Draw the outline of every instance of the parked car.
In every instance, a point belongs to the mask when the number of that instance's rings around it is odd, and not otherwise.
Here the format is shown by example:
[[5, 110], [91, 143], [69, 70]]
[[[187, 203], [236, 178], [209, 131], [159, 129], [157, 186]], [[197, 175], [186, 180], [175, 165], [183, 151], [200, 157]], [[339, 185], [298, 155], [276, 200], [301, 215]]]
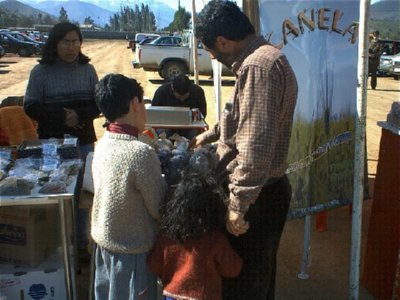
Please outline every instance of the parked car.
[[399, 80], [400, 78], [400, 53], [399, 53], [395, 55], [394, 56], [391, 62], [391, 66], [389, 70], [389, 74], [392, 75], [395, 80]]
[[41, 33], [38, 31], [28, 31], [26, 32], [29, 37], [34, 40], [38, 42], [42, 40]]
[[398, 40], [379, 40], [378, 43], [382, 45], [382, 55], [394, 55], [400, 52], [400, 41]]
[[387, 76], [389, 75], [389, 71], [392, 63], [393, 55], [381, 55], [380, 59], [380, 63], [378, 67], [378, 74], [381, 76]]
[[24, 57], [28, 57], [34, 54], [40, 53], [40, 47], [37, 43], [31, 42], [27, 42], [19, 40], [13, 37], [10, 33], [4, 32], [0, 32], [0, 45], [5, 49], [6, 53], [17, 53], [21, 56]]
[[160, 37], [160, 35], [159, 34], [147, 33], [136, 33], [135, 36], [134, 40], [130, 40], [129, 39], [127, 48], [129, 48], [133, 51], [137, 50], [136, 49], [136, 45], [143, 41], [144, 39], [149, 38], [153, 38], [154, 36], [154, 39]]
[[156, 39], [158, 37], [152, 36], [148, 37], [147, 37], [138, 43], [140, 45], [148, 44], [149, 43]]
[[[184, 33], [181, 45], [158, 45], [153, 43], [162, 38], [173, 38], [177, 41], [181, 39], [180, 37], [176, 38], [171, 36], [158, 38], [149, 44], [139, 45], [137, 50], [135, 59], [133, 62], [133, 68], [142, 68], [146, 71], [157, 71], [161, 77], [168, 81], [172, 80], [176, 76], [182, 74], [194, 74], [193, 49], [192, 31], [189, 31]], [[198, 43], [197, 45], [198, 69], [199, 74], [204, 75], [209, 75], [213, 74], [211, 59], [207, 51], [203, 49], [202, 44]], [[232, 72], [223, 65], [222, 72], [223, 75], [232, 75]]]
[[5, 54], [5, 50], [0, 44], [0, 58], [4, 56]]
[[45, 44], [44, 42], [39, 41], [35, 40], [24, 34], [20, 32], [16, 31], [12, 31], [11, 33], [10, 31], [10, 35], [22, 41], [30, 42], [33, 43], [37, 43], [39, 46], [40, 50], [42, 50]]
[[163, 36], [159, 37], [150, 43], [149, 44], [149, 45], [164, 46], [178, 46], [181, 44], [182, 40], [182, 38], [181, 37], [173, 36]]

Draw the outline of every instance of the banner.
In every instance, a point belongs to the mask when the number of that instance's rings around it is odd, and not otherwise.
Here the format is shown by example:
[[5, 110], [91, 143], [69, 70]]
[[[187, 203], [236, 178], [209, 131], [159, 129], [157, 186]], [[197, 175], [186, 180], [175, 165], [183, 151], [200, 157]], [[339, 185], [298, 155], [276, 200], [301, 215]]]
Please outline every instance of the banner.
[[296, 74], [299, 90], [293, 125], [288, 159], [289, 165], [287, 172], [293, 191], [293, 197], [288, 218], [298, 218], [306, 215], [351, 203], [353, 190], [354, 138], [356, 105], [359, 1], [343, 0], [332, 1], [266, 0], [259, 0], [261, 33], [274, 45], [284, 52]]

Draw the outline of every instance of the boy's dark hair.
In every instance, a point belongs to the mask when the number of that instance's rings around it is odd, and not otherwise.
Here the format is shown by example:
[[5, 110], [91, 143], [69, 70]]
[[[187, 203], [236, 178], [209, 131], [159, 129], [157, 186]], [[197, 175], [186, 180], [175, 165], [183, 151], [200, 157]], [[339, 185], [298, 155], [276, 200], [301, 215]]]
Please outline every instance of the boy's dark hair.
[[225, 211], [226, 211], [223, 201], [223, 191], [211, 174], [202, 174], [186, 171], [183, 175], [181, 180], [177, 186], [170, 194], [167, 198], [166, 203], [162, 210], [161, 228], [167, 236], [179, 242], [183, 242], [189, 238], [199, 238], [202, 234], [213, 232], [221, 228], [224, 224]]
[[196, 36], [208, 49], [214, 49], [216, 39], [219, 35], [227, 39], [237, 41], [242, 40], [247, 36], [255, 33], [255, 29], [248, 18], [240, 9], [236, 4], [230, 1], [220, 0], [211, 0], [198, 15], [195, 25], [195, 30]]
[[135, 97], [137, 97], [141, 103], [143, 99], [143, 89], [137, 81], [120, 74], [108, 74], [97, 83], [95, 90], [95, 99], [98, 107], [108, 121], [113, 122], [118, 118], [128, 113], [131, 100]]
[[[57, 44], [65, 37], [68, 32], [74, 31], [78, 34], [80, 42], [82, 43], [83, 39], [80, 29], [77, 25], [67, 22], [63, 22], [57, 24], [52, 28], [50, 32], [42, 53], [42, 59], [38, 60], [40, 64], [54, 64], [58, 56], [57, 55]], [[78, 57], [78, 62], [81, 64], [86, 64], [90, 61], [89, 57], [85, 55], [80, 51]]]
[[172, 79], [172, 87], [175, 92], [181, 95], [183, 95], [189, 92], [191, 84], [192, 84], [188, 76], [184, 75], [178, 75]]

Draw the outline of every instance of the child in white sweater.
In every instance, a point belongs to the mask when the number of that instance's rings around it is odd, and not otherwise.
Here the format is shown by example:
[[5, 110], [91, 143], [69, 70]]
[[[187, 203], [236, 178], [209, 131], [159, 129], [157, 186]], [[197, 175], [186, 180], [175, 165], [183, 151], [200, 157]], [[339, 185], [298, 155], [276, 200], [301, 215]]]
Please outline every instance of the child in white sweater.
[[136, 81], [119, 74], [108, 74], [96, 85], [96, 102], [100, 110], [110, 123], [107, 131], [101, 140], [97, 143], [94, 154], [92, 167], [94, 184], [94, 197], [92, 215], [91, 235], [97, 244], [96, 256], [95, 291], [96, 299], [156, 299], [157, 283], [156, 278], [148, 269], [146, 265], [147, 255], [153, 244], [158, 230], [159, 214], [159, 204], [165, 193], [166, 186], [161, 174], [160, 163], [154, 149], [138, 140], [138, 134], [143, 131], [146, 121], [146, 111], [143, 100], [143, 89]]

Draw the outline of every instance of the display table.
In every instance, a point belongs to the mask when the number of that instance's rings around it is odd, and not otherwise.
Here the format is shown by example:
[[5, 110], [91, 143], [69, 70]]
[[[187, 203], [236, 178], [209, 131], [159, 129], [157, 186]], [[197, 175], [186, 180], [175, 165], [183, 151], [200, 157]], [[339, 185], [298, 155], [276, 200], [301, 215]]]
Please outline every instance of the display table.
[[[73, 228], [70, 232], [68, 224], [72, 224], [72, 229], [74, 225], [73, 202], [75, 189], [77, 180], [77, 176], [75, 176], [71, 183], [67, 188], [67, 192], [62, 194], [38, 194], [39, 187], [36, 187], [32, 190], [31, 195], [17, 196], [0, 196], [0, 207], [8, 207], [46, 205], [54, 204], [58, 205], [60, 221], [61, 239], [63, 255], [63, 261], [66, 295], [67, 299], [74, 299], [76, 294], [75, 289], [74, 277], [71, 258], [73, 256], [70, 249], [68, 237], [72, 236]], [[5, 273], [6, 268], [2, 268], [0, 275]], [[69, 204], [70, 209], [66, 208]]]
[[200, 131], [206, 131], [208, 128], [208, 124], [203, 120], [199, 121], [192, 122], [191, 124], [184, 125], [166, 124], [162, 124], [150, 123], [146, 124], [146, 127], [151, 127], [155, 129], [197, 129]]
[[398, 299], [400, 296], [400, 130], [386, 122], [378, 122], [378, 125], [383, 128], [380, 144], [379, 157], [374, 187], [374, 194], [368, 231], [366, 250], [362, 283], [377, 299]]

